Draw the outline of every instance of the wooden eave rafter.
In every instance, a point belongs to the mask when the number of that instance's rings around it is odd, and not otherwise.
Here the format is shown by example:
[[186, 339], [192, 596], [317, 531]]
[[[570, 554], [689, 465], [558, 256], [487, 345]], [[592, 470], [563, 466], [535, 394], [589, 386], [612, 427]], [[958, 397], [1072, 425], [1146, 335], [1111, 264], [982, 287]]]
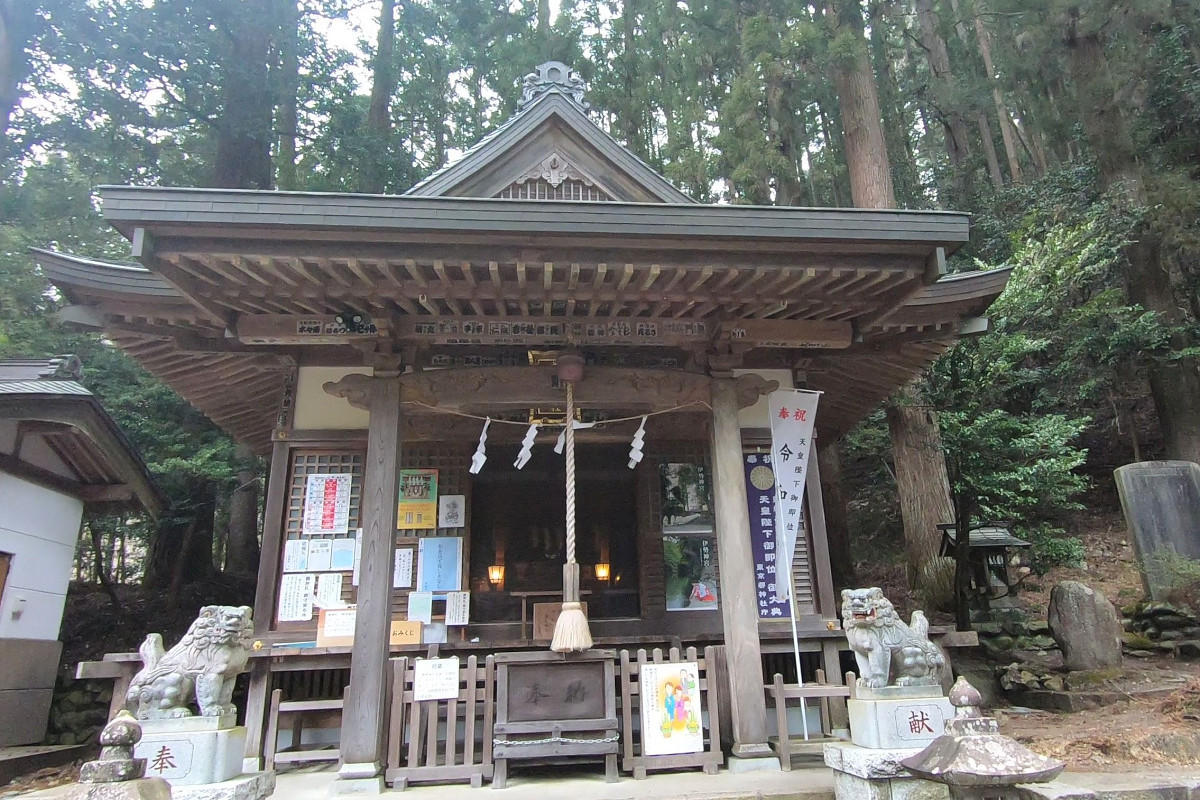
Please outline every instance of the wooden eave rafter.
[[35, 481], [69, 493], [87, 502], [103, 503], [124, 502], [136, 499], [151, 515], [157, 517], [166, 506], [166, 499], [155, 484], [141, 459], [95, 398], [87, 394], [62, 395], [53, 391], [51, 381], [46, 394], [29, 393], [0, 395], [0, 418], [17, 419], [27, 435], [39, 436], [77, 474], [78, 480], [68, 480], [22, 462], [16, 456], [4, 455], [4, 464]]
[[[349, 364], [363, 357], [348, 343], [322, 348], [249, 344], [236, 338], [238, 322], [278, 317], [314, 317], [355, 310], [388, 322], [387, 340], [413, 321], [447, 318], [538, 322], [542, 318], [578, 320], [703, 320], [716, 332], [718, 321], [761, 320], [772, 325], [790, 321], [856, 322], [855, 339], [838, 352], [802, 348], [749, 350], [746, 367], [789, 367], [806, 363], [808, 385], [826, 390], [824, 429], [840, 434], [954, 343], [961, 320], [982, 313], [1003, 287], [1007, 271], [954, 276], [927, 286], [928, 245], [808, 241], [800, 257], [776, 240], [747, 255], [725, 244], [693, 239], [691, 248], [614, 246], [599, 252], [541, 236], [515, 241], [449, 243], [427, 236], [403, 245], [368, 239], [334, 240], [327, 231], [310, 231], [311, 239], [257, 238], [225, 228], [226, 237], [154, 236], [155, 256], [184, 262], [206, 305], [229, 321], [229, 328], [178, 296], [112, 295], [86, 284], [76, 263], [70, 275], [50, 274], [74, 302], [95, 305], [115, 342], [236, 437], [263, 449], [268, 446], [287, 372], [304, 354], [346, 352]], [[885, 312], [874, 325], [862, 326], [864, 308]], [[437, 347], [453, 350], [454, 341]]]

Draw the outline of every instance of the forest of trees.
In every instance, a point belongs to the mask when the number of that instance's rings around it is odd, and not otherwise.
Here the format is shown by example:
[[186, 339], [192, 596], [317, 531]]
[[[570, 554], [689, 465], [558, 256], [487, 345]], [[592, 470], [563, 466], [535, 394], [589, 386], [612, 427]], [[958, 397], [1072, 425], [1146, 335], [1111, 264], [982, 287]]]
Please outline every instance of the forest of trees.
[[508, 118], [516, 108], [518, 79], [543, 60], [560, 59], [582, 73], [598, 123], [698, 202], [954, 209], [973, 213], [973, 240], [951, 263], [953, 271], [1013, 266], [1009, 289], [992, 310], [993, 332], [961, 345], [842, 442], [823, 447], [823, 471], [846, 476], [851, 530], [902, 520], [912, 575], [929, 556], [931, 524], [959, 514], [1010, 519], [1037, 543], [1042, 564], [1078, 556], [1063, 532], [1083, 490], [1115, 464], [1156, 456], [1200, 460], [1200, 1], [1188, 0], [831, 0], [815, 4], [790, 0], [565, 0], [556, 12], [543, 0], [0, 0], [0, 354], [40, 356], [73, 350], [83, 356], [88, 380], [143, 452], [175, 503], [158, 527], [166, 560], [151, 555], [148, 580], [179, 583], [180, 552], [221, 552], [200, 569], [253, 570], [253, 542], [230, 520], [231, 494], [252, 484], [259, 466], [171, 393], [101, 341], [61, 329], [54, 320], [55, 297], [31, 264], [26, 247], [53, 245], [79, 254], [122, 259], [129, 247], [99, 219], [93, 189], [115, 183], [388, 193], [403, 191]]

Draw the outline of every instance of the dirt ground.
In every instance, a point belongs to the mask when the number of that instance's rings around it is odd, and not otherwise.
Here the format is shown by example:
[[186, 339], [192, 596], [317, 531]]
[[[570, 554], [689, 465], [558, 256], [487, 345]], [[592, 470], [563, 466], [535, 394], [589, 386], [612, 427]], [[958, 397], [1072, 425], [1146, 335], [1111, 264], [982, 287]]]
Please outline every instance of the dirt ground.
[[[1095, 687], [1097, 691], [1129, 691], [1130, 699], [1095, 710], [1061, 713], [1013, 709], [997, 709], [1001, 730], [1044, 755], [1065, 760], [1069, 771], [1121, 771], [1132, 764], [1196, 764], [1200, 759], [1200, 662], [1180, 661], [1166, 654], [1147, 659], [1125, 658], [1122, 675]], [[1021, 594], [1022, 605], [1033, 618], [1044, 619], [1051, 589], [1060, 580], [1078, 580], [1101, 592], [1119, 608], [1142, 599], [1143, 589], [1133, 549], [1120, 513], [1085, 513], [1076, 518], [1073, 533], [1084, 542], [1087, 563], [1078, 568], [1057, 568], [1029, 582]], [[1041, 661], [1048, 666], [1062, 663], [1056, 653]], [[1153, 696], [1137, 697], [1148, 690]]]
[[[1126, 771], [1133, 765], [1194, 765], [1200, 761], [1200, 664], [1176, 661], [1168, 656], [1131, 663], [1134, 659], [1126, 659], [1125, 675], [1103, 690], [1127, 687], [1131, 698], [1098, 709], [1075, 712], [1049, 712], [1009, 707], [995, 709], [1001, 732], [1018, 740], [1036, 752], [1065, 761], [1069, 771]], [[1158, 689], [1170, 693], [1138, 698], [1137, 692]]]

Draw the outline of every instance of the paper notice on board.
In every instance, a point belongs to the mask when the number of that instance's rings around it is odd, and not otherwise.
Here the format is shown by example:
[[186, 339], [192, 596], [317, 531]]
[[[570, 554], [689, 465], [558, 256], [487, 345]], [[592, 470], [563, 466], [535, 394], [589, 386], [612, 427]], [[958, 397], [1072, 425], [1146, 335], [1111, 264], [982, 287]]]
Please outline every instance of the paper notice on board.
[[395, 550], [393, 581], [393, 588], [408, 588], [412, 587], [413, 569], [413, 549], [406, 547]]
[[302, 521], [302, 532], [309, 535], [316, 534], [345, 534], [348, 530], [351, 488], [351, 474], [314, 474], [307, 476]]
[[361, 564], [362, 544], [363, 532], [361, 528], [356, 531], [354, 543], [352, 586], [359, 586]]
[[352, 571], [355, 567], [355, 552], [356, 538], [338, 538], [330, 540], [332, 544], [330, 569], [337, 571]]
[[407, 617], [409, 621], [418, 621], [429, 624], [432, 620], [432, 610], [433, 592], [411, 592], [408, 597], [408, 612]]
[[325, 573], [319, 575], [317, 579], [316, 590], [317, 601], [320, 607], [329, 609], [342, 607], [346, 604], [342, 600], [343, 575], [336, 573]]
[[332, 539], [313, 539], [308, 542], [308, 571], [315, 572], [329, 571], [331, 567], [332, 553]]
[[308, 570], [309, 540], [287, 540], [284, 546], [283, 572], [304, 572]]
[[313, 598], [315, 587], [316, 576], [308, 573], [284, 574], [281, 580], [277, 620], [283, 622], [308, 621], [312, 619], [313, 611]]
[[451, 592], [447, 594], [446, 625], [451, 626], [460, 626], [469, 624], [470, 592]]

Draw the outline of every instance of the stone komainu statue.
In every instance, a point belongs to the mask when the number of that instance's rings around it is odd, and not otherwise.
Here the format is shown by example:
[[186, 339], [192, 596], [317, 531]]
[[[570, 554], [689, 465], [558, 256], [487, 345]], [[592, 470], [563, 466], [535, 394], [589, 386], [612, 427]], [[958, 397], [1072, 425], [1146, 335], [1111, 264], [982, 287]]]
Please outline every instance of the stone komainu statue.
[[842, 590], [842, 619], [848, 642], [855, 656], [860, 674], [858, 685], [868, 688], [881, 688], [889, 685], [910, 686], [939, 685], [946, 666], [945, 654], [928, 639], [928, 621], [922, 611], [914, 611], [909, 626], [900, 619], [894, 607], [879, 588]]
[[253, 626], [250, 607], [205, 606], [177, 645], [165, 653], [161, 634], [149, 634], [139, 650], [143, 660], [143, 668], [134, 677], [126, 697], [126, 707], [140, 720], [175, 718], [193, 716], [190, 706], [194, 694], [201, 716], [219, 716], [237, 712], [231, 698], [236, 676], [245, 669], [251, 647]]

